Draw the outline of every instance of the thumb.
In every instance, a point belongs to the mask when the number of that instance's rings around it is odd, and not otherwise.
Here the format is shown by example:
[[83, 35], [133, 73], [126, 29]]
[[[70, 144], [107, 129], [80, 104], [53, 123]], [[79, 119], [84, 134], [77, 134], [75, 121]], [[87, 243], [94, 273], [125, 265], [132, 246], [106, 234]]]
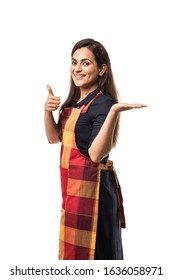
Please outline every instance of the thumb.
[[49, 93], [49, 95], [55, 96], [54, 95], [54, 94], [51, 87], [49, 86], [51, 85], [46, 85], [47, 89]]

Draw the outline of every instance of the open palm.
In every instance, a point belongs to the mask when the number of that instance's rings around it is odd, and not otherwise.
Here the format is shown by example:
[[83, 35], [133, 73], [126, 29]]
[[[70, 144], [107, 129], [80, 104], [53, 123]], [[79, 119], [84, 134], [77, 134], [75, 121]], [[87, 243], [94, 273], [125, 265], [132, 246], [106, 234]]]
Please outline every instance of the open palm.
[[126, 110], [137, 109], [147, 107], [145, 104], [135, 103], [130, 104], [128, 103], [116, 103], [118, 104], [114, 104], [112, 107], [112, 111], [113, 110], [117, 112], [128, 111]]

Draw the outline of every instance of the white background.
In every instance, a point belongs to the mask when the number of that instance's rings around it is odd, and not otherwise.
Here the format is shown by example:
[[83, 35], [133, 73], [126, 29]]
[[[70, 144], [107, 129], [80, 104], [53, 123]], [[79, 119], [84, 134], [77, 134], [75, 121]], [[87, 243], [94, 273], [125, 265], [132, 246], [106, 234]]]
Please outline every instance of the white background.
[[[48, 145], [44, 129], [44, 104], [47, 97], [46, 84], [50, 84], [55, 94], [60, 96], [63, 101], [67, 97], [69, 82], [70, 53], [73, 46], [78, 40], [88, 37], [98, 40], [105, 46], [110, 56], [116, 84], [120, 94], [122, 102], [138, 102], [148, 104], [146, 109], [135, 110], [122, 113], [119, 143], [116, 149], [111, 152], [110, 157], [114, 162], [122, 188], [127, 222], [127, 228], [122, 231], [125, 263], [133, 265], [165, 266], [165, 276], [171, 263], [173, 229], [172, 224], [172, 189], [173, 185], [172, 174], [172, 121], [173, 117], [172, 104], [173, 44], [172, 40], [173, 12], [170, 1], [141, 1], [133, 0], [129, 1], [75, 0], [71, 1], [39, 0], [0, 0], [0, 7], [0, 123], [1, 137], [0, 154], [1, 168], [0, 183], [1, 245], [0, 250], [2, 255], [4, 272], [4, 279], [10, 279], [9, 270], [16, 265], [22, 268], [33, 266], [41, 268], [59, 265], [57, 258], [58, 254], [58, 237], [61, 200], [59, 177], [59, 145]], [[169, 273], [165, 279], [172, 279]]]

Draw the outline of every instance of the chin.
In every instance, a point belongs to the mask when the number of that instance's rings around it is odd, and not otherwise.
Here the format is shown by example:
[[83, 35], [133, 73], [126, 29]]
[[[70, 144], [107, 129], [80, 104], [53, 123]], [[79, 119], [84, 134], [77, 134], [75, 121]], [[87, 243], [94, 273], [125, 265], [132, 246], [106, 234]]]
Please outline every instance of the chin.
[[76, 81], [74, 82], [75, 86], [80, 87], [86, 86], [80, 81]]

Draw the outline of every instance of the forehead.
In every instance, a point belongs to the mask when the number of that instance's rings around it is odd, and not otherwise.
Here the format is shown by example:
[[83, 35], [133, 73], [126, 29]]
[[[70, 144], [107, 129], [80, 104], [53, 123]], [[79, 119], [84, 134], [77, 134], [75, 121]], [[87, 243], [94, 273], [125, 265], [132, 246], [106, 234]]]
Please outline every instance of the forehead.
[[77, 60], [87, 59], [91, 60], [95, 60], [94, 57], [94, 56], [91, 50], [90, 51], [87, 47], [83, 47], [78, 49], [73, 53], [73, 56], [72, 57]]

